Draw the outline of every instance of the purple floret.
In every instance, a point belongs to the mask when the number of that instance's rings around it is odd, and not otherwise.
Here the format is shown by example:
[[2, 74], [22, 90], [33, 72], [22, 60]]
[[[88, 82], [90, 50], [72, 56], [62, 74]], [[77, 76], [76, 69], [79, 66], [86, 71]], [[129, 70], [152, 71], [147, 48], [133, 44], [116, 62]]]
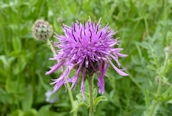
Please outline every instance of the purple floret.
[[[81, 89], [83, 98], [84, 100], [84, 80], [88, 74], [90, 76], [91, 75], [95, 73], [96, 73], [98, 81], [99, 93], [103, 94], [104, 92], [104, 76], [108, 68], [109, 63], [114, 69], [115, 69], [117, 73], [123, 76], [127, 76], [129, 74], [126, 74], [123, 70], [118, 68], [120, 64], [118, 60], [119, 57], [124, 57], [128, 56], [125, 54], [121, 54], [120, 51], [124, 49], [120, 48], [114, 48], [114, 46], [118, 46], [118, 39], [114, 39], [112, 35], [116, 34], [108, 25], [104, 26], [106, 27], [100, 28], [100, 20], [96, 23], [91, 22], [90, 18], [87, 23], [82, 24], [79, 22], [73, 23], [72, 27], [66, 26], [68, 25], [63, 25], [63, 27], [64, 35], [58, 35], [56, 32], [54, 37], [58, 39], [59, 41], [57, 44], [55, 41], [55, 47], [58, 47], [57, 55], [50, 59], [52, 60], [56, 60], [59, 62], [53, 66], [50, 71], [46, 72], [47, 75], [50, 74], [63, 67], [65, 68], [63, 72], [57, 80], [56, 78], [52, 84], [55, 84], [54, 89], [54, 91], [57, 91], [62, 85], [66, 84], [67, 81], [71, 83], [72, 83], [71, 89], [75, 87], [81, 74]], [[72, 76], [74, 77], [69, 77], [70, 72], [73, 68], [74, 69], [76, 70], [74, 75]], [[116, 62], [117, 66], [113, 65], [112, 59]]]

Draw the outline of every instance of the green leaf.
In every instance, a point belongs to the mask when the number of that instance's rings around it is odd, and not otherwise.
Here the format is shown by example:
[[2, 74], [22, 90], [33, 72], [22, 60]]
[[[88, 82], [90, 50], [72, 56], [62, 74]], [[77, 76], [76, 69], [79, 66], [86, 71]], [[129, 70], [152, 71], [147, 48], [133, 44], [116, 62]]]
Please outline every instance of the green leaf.
[[13, 66], [17, 67], [13, 69], [14, 74], [16, 75], [22, 72], [26, 66], [27, 62], [26, 63], [26, 58], [21, 56], [20, 59], [21, 60], [17, 60], [19, 61]]
[[19, 110], [21, 109], [16, 109], [18, 110], [13, 111], [10, 116], [23, 116], [23, 111]]
[[43, 77], [44, 76], [42, 76], [40, 71], [35, 72], [37, 73], [39, 78], [39, 82], [40, 82], [42, 87], [46, 90], [49, 90], [51, 88], [44, 82]]
[[3, 88], [0, 88], [0, 97], [1, 95], [0, 99], [0, 103], [7, 104], [11, 104], [15, 101], [13, 101], [13, 96], [11, 92], [11, 94], [6, 92]]
[[149, 108], [150, 104], [150, 100], [148, 91], [146, 90], [144, 90], [145, 97], [144, 100], [145, 98], [146, 107]]
[[8, 62], [6, 56], [5, 55], [1, 55], [0, 58], [0, 59], [4, 65], [4, 66], [8, 66]]
[[15, 37], [11, 39], [13, 40], [12, 41], [13, 47], [15, 51], [20, 51], [22, 47], [21, 42], [19, 37]]
[[98, 89], [94, 88], [93, 93], [94, 98], [98, 97], [97, 96], [97, 90]]
[[84, 105], [88, 107], [88, 103], [87, 105], [83, 100], [82, 102], [78, 102], [76, 99], [74, 102], [74, 109], [71, 110], [71, 114], [73, 112], [78, 112], [78, 110], [81, 106], [85, 106]]
[[26, 91], [21, 103], [23, 111], [26, 111], [30, 109], [32, 105], [33, 101], [32, 89], [30, 85], [26, 90]]
[[58, 113], [58, 112], [51, 111], [50, 109], [52, 105], [45, 105], [41, 107], [38, 112], [39, 116], [66, 116], [67, 114], [67, 112]]
[[34, 109], [30, 109], [29, 111], [24, 112], [24, 115], [22, 116], [38, 116], [38, 112]]
[[100, 101], [107, 101], [108, 99], [104, 96], [101, 96], [97, 97], [94, 101], [94, 106], [96, 107]]
[[172, 100], [170, 100], [166, 103], [172, 104]]

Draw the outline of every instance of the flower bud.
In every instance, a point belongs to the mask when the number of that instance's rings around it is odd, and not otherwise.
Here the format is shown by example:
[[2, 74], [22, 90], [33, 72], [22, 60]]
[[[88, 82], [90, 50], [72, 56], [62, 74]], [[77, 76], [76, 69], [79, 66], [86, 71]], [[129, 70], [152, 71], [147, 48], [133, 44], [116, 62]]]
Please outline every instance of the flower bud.
[[170, 46], [166, 46], [164, 49], [164, 52], [169, 52], [170, 48]]
[[38, 40], [46, 40], [50, 38], [52, 34], [53, 30], [51, 25], [47, 22], [43, 20], [37, 20], [34, 24], [32, 28], [32, 33], [34, 38]]

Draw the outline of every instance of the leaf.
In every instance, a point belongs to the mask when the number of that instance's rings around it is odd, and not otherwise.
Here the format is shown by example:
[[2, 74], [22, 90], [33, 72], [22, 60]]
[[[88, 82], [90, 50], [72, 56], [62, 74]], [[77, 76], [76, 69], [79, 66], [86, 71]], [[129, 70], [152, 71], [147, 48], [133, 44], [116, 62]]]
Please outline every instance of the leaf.
[[98, 97], [97, 96], [97, 90], [98, 89], [94, 88], [93, 93], [94, 98]]
[[71, 111], [71, 113], [74, 112], [78, 112], [78, 109], [82, 106], [84, 105], [88, 107], [88, 106], [85, 102], [81, 101], [83, 102], [78, 102], [76, 99], [74, 102], [74, 107]]
[[146, 105], [147, 108], [149, 108], [150, 104], [150, 100], [148, 91], [146, 90], [144, 90], [145, 98], [144, 98]]
[[23, 111], [26, 111], [30, 109], [32, 105], [33, 101], [32, 89], [30, 85], [26, 90], [25, 94], [21, 103]]
[[172, 100], [170, 100], [166, 103], [172, 104]]
[[12, 93], [8, 93], [2, 88], [0, 88], [0, 97], [1, 95], [0, 99], [0, 103], [7, 104], [12, 104], [14, 102]]
[[[88, 108], [89, 104], [88, 106], [88, 100], [89, 98], [88, 93], [84, 92], [85, 94], [86, 99], [87, 100], [83, 101], [82, 96], [82, 94], [80, 93], [76, 95], [76, 96], [78, 103], [85, 102], [84, 103], [84, 106], [85, 104]], [[82, 103], [82, 104], [83, 104], [83, 103]]]
[[15, 51], [20, 51], [22, 47], [21, 42], [19, 37], [14, 37], [13, 39], [12, 37], [12, 42], [14, 50]]
[[15, 64], [14, 63], [15, 68], [13, 70], [14, 74], [16, 75], [22, 72], [25, 68], [27, 63], [26, 58], [21, 56], [20, 59], [21, 60], [17, 60], [19, 61]]
[[108, 99], [104, 96], [101, 96], [97, 97], [94, 101], [94, 106], [96, 107], [100, 101], [107, 101]]
[[58, 113], [53, 111], [50, 111], [51, 105], [45, 105], [41, 107], [38, 112], [39, 115], [37, 116], [66, 116], [67, 112]]
[[[143, 41], [144, 42], [139, 43], [141, 42], [133, 42], [138, 46], [138, 45], [142, 47], [142, 48], [149, 49], [149, 44], [148, 43]], [[139, 47], [136, 48], [138, 49]]]
[[4, 66], [8, 66], [8, 62], [5, 55], [1, 55], [0, 58], [0, 59], [4, 65]]
[[34, 109], [30, 109], [29, 111], [24, 112], [24, 115], [22, 116], [38, 116], [38, 112]]
[[50, 88], [44, 81], [40, 71], [35, 72], [37, 73], [39, 78], [39, 82], [40, 82], [42, 87], [46, 90], [49, 90]]
[[13, 111], [10, 116], [23, 116], [23, 111], [19, 110], [21, 109], [16, 109], [18, 110]]

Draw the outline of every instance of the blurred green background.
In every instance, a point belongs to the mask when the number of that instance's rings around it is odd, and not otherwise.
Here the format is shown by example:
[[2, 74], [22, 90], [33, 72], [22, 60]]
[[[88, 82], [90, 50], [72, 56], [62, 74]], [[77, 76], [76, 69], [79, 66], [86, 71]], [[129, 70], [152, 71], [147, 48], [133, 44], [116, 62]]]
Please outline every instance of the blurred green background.
[[[65, 93], [65, 87], [63, 87], [54, 94], [51, 99], [58, 99], [53, 103], [47, 103], [45, 93], [48, 91], [53, 89], [53, 86], [49, 84], [52, 78], [58, 78], [60, 71], [55, 74], [47, 76], [44, 74], [55, 62], [47, 60], [53, 55], [46, 42], [33, 40], [31, 28], [34, 22], [38, 19], [43, 19], [52, 24], [54, 31], [62, 34], [61, 25], [64, 23], [71, 26], [73, 21], [77, 20], [84, 22], [90, 16], [93, 22], [95, 22], [102, 18], [101, 23], [103, 27], [107, 22], [111, 28], [120, 32], [114, 37], [120, 37], [120, 47], [124, 48], [123, 53], [128, 54], [127, 58], [120, 59], [121, 63], [129, 75], [128, 77], [123, 77], [119, 75], [110, 67], [107, 73], [109, 78], [105, 78], [105, 95], [108, 99], [108, 101], [100, 102], [95, 112], [95, 116], [172, 116], [172, 64], [171, 50], [172, 46], [172, 0], [89, 0], [8, 0], [1, 0], [0, 3], [0, 116], [68, 116], [72, 115], [70, 102], [67, 91]], [[79, 109], [78, 116], [88, 116], [88, 108], [82, 105]], [[75, 99], [77, 94], [80, 92], [80, 83], [74, 91], [72, 91]], [[164, 50], [165, 48], [168, 48], [165, 53]], [[55, 40], [52, 36], [51, 40]], [[96, 80], [94, 85], [97, 85]]]

